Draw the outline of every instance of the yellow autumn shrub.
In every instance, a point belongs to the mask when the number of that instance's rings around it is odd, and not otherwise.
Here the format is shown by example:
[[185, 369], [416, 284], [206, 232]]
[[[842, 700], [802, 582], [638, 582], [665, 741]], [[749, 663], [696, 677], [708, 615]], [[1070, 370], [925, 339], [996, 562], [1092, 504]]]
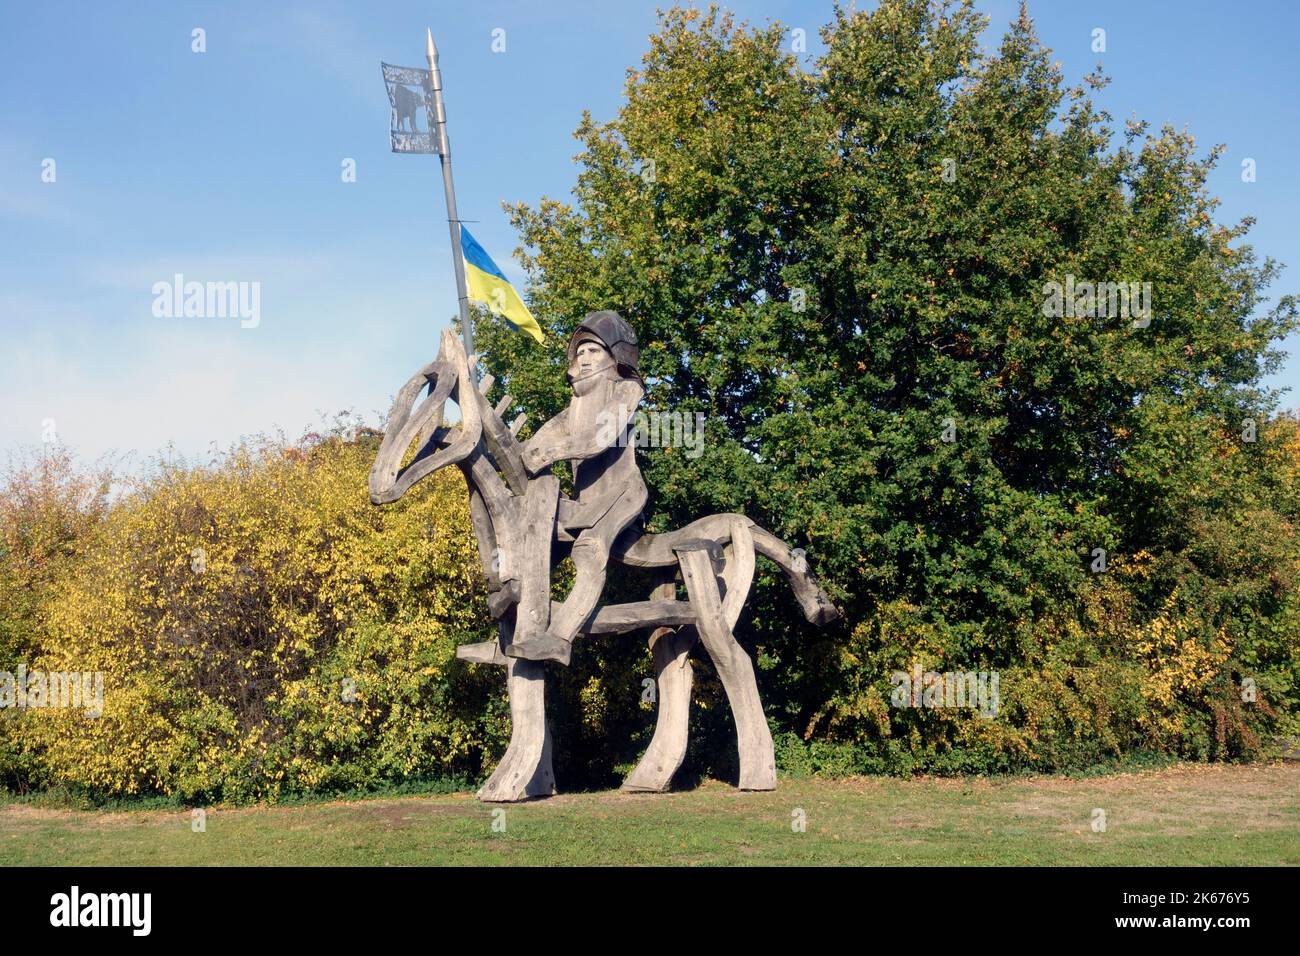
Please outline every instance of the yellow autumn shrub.
[[1232, 643], [1224, 627], [1206, 636], [1198, 617], [1189, 611], [1179, 611], [1178, 593], [1170, 594], [1160, 615], [1144, 623], [1135, 635], [1134, 648], [1147, 669], [1140, 688], [1146, 705], [1138, 722], [1163, 746], [1173, 746], [1187, 731], [1185, 723], [1190, 713], [1195, 713], [1202, 702], [1208, 687], [1232, 654]]
[[500, 674], [478, 674], [453, 659], [456, 645], [480, 638], [487, 614], [463, 481], [455, 469], [437, 474], [397, 504], [376, 509], [367, 498], [367, 475], [377, 447], [373, 436], [350, 442], [332, 436], [304, 449], [266, 443], [241, 448], [211, 468], [165, 467], [117, 502], [87, 541], [75, 569], [56, 585], [40, 613], [40, 655], [29, 667], [53, 671], [103, 672], [105, 692], [101, 717], [73, 709], [30, 709], [16, 716], [25, 750], [38, 755], [49, 785], [109, 795], [155, 792], [196, 799], [275, 799], [284, 793], [369, 787], [406, 778], [476, 777], [485, 750], [499, 749], [504, 729]]

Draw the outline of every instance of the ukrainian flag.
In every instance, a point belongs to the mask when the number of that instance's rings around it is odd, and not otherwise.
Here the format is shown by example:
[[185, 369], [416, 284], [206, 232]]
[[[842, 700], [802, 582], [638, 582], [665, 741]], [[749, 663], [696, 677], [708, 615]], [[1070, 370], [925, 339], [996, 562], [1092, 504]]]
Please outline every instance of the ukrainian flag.
[[462, 250], [468, 295], [470, 299], [485, 305], [495, 314], [501, 315], [519, 330], [526, 332], [539, 342], [543, 341], [542, 330], [515, 289], [483, 248], [462, 223], [460, 229]]

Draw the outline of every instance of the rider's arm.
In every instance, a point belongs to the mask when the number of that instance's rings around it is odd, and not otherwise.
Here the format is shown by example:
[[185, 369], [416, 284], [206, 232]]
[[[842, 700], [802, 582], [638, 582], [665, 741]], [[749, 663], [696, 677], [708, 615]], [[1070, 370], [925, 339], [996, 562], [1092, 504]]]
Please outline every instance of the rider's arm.
[[532, 475], [560, 460], [581, 460], [594, 457], [611, 447], [625, 434], [644, 392], [639, 383], [629, 379], [619, 381], [611, 391], [611, 398], [596, 414], [591, 422], [570, 422], [567, 410], [551, 420], [526, 443], [523, 456], [525, 466]]

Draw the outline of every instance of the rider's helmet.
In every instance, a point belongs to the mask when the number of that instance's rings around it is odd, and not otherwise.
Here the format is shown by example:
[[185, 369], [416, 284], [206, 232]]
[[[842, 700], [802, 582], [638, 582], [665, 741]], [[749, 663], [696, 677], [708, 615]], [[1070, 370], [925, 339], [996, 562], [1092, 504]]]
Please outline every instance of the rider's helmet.
[[608, 349], [616, 362], [620, 375], [641, 382], [638, 366], [639, 352], [636, 335], [626, 321], [613, 310], [589, 312], [574, 331], [567, 348], [567, 364], [572, 366], [579, 343], [585, 339], [594, 339]]

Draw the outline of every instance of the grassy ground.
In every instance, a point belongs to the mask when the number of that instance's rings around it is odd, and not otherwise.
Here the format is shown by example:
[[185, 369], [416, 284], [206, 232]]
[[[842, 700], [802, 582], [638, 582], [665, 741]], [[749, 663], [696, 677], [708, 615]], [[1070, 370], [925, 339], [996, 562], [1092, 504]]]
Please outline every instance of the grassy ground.
[[[468, 794], [391, 798], [294, 806], [207, 810], [206, 832], [193, 833], [189, 811], [88, 812], [50, 809], [19, 802], [0, 803], [0, 865], [67, 865], [634, 864], [1253, 865], [1300, 864], [1300, 763], [1255, 766], [1190, 766], [1094, 778], [928, 779], [857, 778], [846, 780], [782, 779], [775, 793], [741, 793], [714, 781], [690, 792], [661, 795], [626, 795], [614, 792], [562, 795], [545, 801], [500, 807], [479, 804]], [[1093, 830], [1094, 810], [1105, 811], [1105, 832]], [[807, 824], [804, 833], [791, 828], [801, 809]]]

